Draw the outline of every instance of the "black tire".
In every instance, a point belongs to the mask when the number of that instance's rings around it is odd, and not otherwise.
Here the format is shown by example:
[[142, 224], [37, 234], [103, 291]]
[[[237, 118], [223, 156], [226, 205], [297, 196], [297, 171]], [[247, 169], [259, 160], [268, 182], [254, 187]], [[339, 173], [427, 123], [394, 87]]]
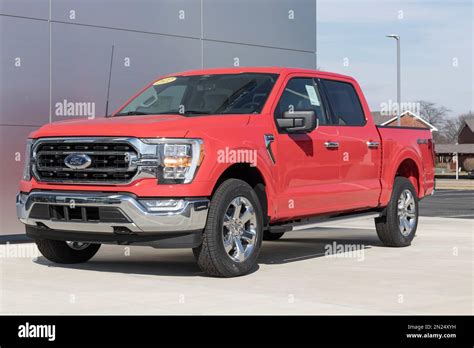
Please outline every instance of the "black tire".
[[[203, 242], [199, 247], [193, 248], [193, 252], [199, 266], [202, 271], [209, 275], [217, 277], [234, 277], [246, 274], [254, 268], [259, 254], [262, 240], [263, 213], [260, 202], [255, 192], [250, 185], [243, 181], [238, 179], [228, 179], [221, 184], [215, 192], [211, 200], [206, 226], [203, 235]], [[240, 196], [245, 197], [252, 205], [255, 212], [256, 220], [256, 232], [254, 248], [252, 252], [245, 261], [238, 262], [234, 262], [224, 248], [223, 235], [223, 229], [224, 215], [229, 205], [233, 199]]]
[[[377, 234], [379, 238], [385, 246], [394, 247], [404, 247], [410, 245], [416, 233], [419, 217], [418, 199], [417, 196], [416, 191], [411, 182], [406, 177], [396, 177], [390, 201], [384, 212], [384, 216], [375, 219], [375, 223]], [[410, 232], [406, 235], [403, 234], [399, 226], [398, 207], [398, 201], [401, 195], [405, 190], [409, 190], [413, 196], [415, 209], [415, 216], [414, 225]]]
[[42, 255], [47, 259], [53, 262], [63, 264], [69, 264], [82, 263], [87, 261], [91, 259], [97, 252], [102, 244], [91, 244], [84, 249], [80, 250], [76, 250], [72, 248], [64, 241], [53, 240], [45, 239], [35, 241], [38, 248]]
[[285, 234], [284, 232], [280, 233], [271, 233], [267, 230], [266, 229], [263, 233], [263, 240], [268, 241], [273, 241], [278, 240]]

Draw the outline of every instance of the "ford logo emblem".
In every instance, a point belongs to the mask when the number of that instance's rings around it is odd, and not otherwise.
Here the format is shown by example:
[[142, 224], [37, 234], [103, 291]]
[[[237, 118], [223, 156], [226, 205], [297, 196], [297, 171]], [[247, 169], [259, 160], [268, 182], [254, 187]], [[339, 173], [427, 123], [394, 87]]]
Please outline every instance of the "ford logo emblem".
[[72, 153], [74, 154], [69, 154], [64, 160], [65, 165], [70, 168], [73, 169], [83, 169], [87, 168], [91, 165], [92, 161], [91, 157], [86, 154], [76, 153]]

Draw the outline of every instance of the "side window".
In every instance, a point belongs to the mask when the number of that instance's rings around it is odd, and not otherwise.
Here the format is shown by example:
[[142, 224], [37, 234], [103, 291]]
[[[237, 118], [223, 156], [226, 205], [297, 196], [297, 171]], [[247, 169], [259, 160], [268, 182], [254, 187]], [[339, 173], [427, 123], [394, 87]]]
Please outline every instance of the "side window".
[[332, 110], [332, 123], [337, 125], [360, 126], [364, 126], [366, 121], [363, 110], [359, 99], [354, 88], [351, 84], [343, 82], [328, 80], [322, 80], [324, 86], [327, 93], [327, 98]]
[[326, 113], [324, 109], [318, 87], [315, 81], [311, 78], [294, 78], [289, 80], [281, 96], [275, 111], [275, 118], [282, 118], [283, 112], [290, 111], [288, 112], [297, 111], [307, 111], [314, 110], [320, 124], [327, 124]]

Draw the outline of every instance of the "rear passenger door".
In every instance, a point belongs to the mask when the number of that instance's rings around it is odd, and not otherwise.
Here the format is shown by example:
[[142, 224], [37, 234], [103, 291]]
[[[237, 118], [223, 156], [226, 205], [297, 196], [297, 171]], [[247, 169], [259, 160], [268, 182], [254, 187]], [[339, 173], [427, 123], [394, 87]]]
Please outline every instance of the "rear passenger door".
[[340, 188], [341, 206], [348, 209], [377, 207], [380, 191], [381, 149], [380, 136], [371, 118], [366, 116], [368, 109], [360, 89], [349, 80], [336, 80], [322, 79], [321, 83], [329, 104], [330, 122], [338, 130], [340, 165]]

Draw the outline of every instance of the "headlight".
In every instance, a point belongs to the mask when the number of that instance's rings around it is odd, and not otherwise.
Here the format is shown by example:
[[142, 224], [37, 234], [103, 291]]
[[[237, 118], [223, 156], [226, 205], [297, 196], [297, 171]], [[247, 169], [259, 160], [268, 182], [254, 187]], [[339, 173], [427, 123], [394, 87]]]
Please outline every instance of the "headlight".
[[23, 176], [23, 180], [28, 181], [32, 180], [31, 179], [31, 151], [34, 140], [32, 139], [27, 139], [26, 149], [25, 153], [24, 164]]
[[142, 139], [142, 141], [148, 144], [157, 144], [157, 154], [159, 161], [157, 173], [158, 179], [158, 183], [165, 184], [171, 184], [188, 183], [192, 182], [196, 172], [202, 161], [204, 154], [202, 140], [198, 139]]

